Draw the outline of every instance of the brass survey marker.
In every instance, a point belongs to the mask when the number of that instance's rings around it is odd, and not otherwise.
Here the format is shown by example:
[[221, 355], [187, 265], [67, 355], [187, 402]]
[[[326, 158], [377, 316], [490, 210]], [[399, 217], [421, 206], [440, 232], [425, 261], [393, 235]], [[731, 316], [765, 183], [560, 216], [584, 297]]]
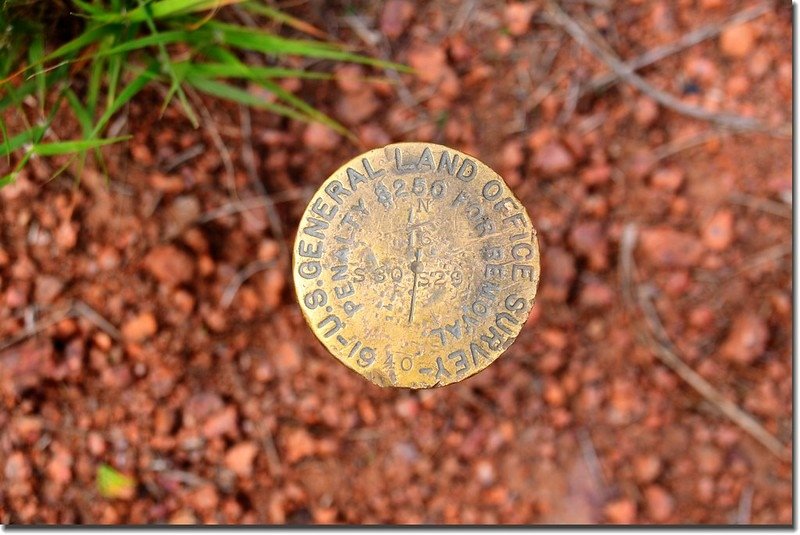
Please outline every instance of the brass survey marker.
[[486, 367], [514, 342], [533, 306], [540, 274], [540, 259], [536, 232], [526, 211], [498, 174], [477, 159], [447, 147], [430, 143], [397, 143], [359, 155], [334, 172], [313, 196], [300, 222], [293, 252], [293, 276], [298, 299], [306, 321], [322, 343], [342, 363], [378, 385], [415, 388], [442, 386], [465, 379]]

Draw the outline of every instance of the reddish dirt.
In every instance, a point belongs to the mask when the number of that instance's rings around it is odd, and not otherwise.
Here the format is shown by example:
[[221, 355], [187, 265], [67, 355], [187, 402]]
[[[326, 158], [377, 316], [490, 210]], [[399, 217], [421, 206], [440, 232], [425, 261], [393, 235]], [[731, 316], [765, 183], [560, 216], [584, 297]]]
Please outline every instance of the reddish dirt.
[[[792, 522], [791, 465], [762, 446], [665, 366], [642, 335], [647, 328], [640, 302], [625, 303], [630, 286], [648, 291], [677, 355], [789, 449], [792, 437], [791, 141], [788, 137], [754, 132], [728, 134], [664, 108], [624, 83], [577, 99], [577, 94], [607, 68], [545, 19], [540, 2], [502, 6], [440, 0], [419, 7], [393, 0], [384, 4], [296, 6], [289, 11], [367, 53], [413, 64], [419, 76], [402, 75], [402, 85], [358, 81], [369, 69], [320, 64], [339, 73], [337, 82], [288, 82], [286, 86], [352, 128], [361, 142], [357, 147], [327, 129], [253, 112], [250, 127], [238, 108], [205, 100], [214, 122], [194, 131], [174, 106], [158, 121], [159, 92], [153, 91], [130, 104], [124, 129], [135, 136], [130, 145], [108, 150], [110, 183], [88, 165], [75, 188], [69, 174], [46, 183], [59, 161], [38, 161], [13, 185], [0, 190], [0, 523], [726, 523], [783, 524]], [[400, 140], [437, 141], [472, 154], [499, 171], [526, 205], [541, 236], [543, 277], [533, 315], [513, 347], [485, 372], [451, 387], [426, 391], [388, 390], [373, 386], [329, 357], [304, 324], [291, 287], [288, 252], [308, 195], [339, 165], [362, 150]], [[743, 28], [734, 28], [639, 71], [648, 82], [696, 106], [757, 117], [777, 130], [791, 121], [791, 9], [776, 6]], [[617, 53], [627, 60], [753, 3], [696, 1], [564, 2], [572, 18], [596, 27]], [[103, 463], [135, 479], [134, 491], [113, 499], [99, 495], [96, 476]], [[635, 280], [621, 283], [621, 238], [629, 223], [637, 228]], [[274, 212], [259, 208], [215, 217], [215, 209], [265, 192], [274, 197]], [[259, 267], [234, 293], [237, 272]]]

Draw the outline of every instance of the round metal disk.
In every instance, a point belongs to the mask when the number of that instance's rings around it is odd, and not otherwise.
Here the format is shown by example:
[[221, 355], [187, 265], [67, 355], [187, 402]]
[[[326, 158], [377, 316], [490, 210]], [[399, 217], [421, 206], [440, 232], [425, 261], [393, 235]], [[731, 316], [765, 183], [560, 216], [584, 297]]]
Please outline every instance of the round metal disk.
[[533, 305], [540, 273], [540, 260], [536, 232], [522, 203], [513, 195], [501, 177], [477, 159], [444, 146], [428, 143], [399, 143], [364, 153], [345, 164], [324, 182], [307, 206], [298, 230], [293, 253], [294, 282], [300, 306], [313, 332], [331, 353], [345, 365], [378, 385], [417, 388], [441, 386], [462, 380], [485, 368], [510, 346], [524, 324]]

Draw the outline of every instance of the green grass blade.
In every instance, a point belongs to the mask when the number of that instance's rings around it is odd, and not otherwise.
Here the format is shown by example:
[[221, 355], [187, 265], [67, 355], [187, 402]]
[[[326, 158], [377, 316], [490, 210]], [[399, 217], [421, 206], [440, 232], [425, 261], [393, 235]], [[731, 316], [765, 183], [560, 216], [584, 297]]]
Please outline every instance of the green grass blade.
[[223, 43], [237, 48], [259, 52], [272, 55], [295, 55], [320, 59], [327, 59], [364, 64], [382, 68], [386, 68], [404, 72], [412, 72], [410, 68], [404, 65], [356, 54], [342, 50], [334, 45], [317, 41], [284, 38], [257, 30], [211, 20], [206, 26], [220, 36]]
[[50, 87], [54, 85], [68, 74], [67, 65], [63, 65], [59, 67], [37, 75], [22, 82], [15, 86], [11, 78], [4, 81], [0, 81], [0, 92], [6, 93], [0, 100], [0, 112], [12, 105], [19, 105], [26, 96], [33, 94], [36, 90], [38, 82], [35, 78], [40, 77], [45, 78], [46, 87]]
[[178, 16], [217, 8], [232, 4], [238, 4], [245, 0], [158, 0], [149, 3], [145, 6], [141, 6], [126, 12], [119, 12], [115, 13], [107, 12], [91, 15], [94, 20], [107, 23], [136, 22], [145, 22], [148, 17], [156, 20]]
[[11, 165], [10, 154], [11, 150], [9, 145], [8, 134], [6, 126], [5, 121], [1, 115], [0, 118], [0, 131], [3, 136], [3, 142], [6, 153], [7, 164], [10, 166]]
[[0, 187], [7, 185], [14, 182], [17, 174], [21, 171], [31, 158], [31, 153], [27, 151], [24, 156], [11, 172], [0, 178]]
[[299, 110], [310, 118], [327, 126], [337, 132], [348, 137], [353, 137], [353, 134], [345, 127], [324, 113], [318, 110], [300, 98], [291, 93], [272, 81], [268, 80], [263, 80], [258, 83], [260, 85], [274, 94], [280, 99]]
[[89, 112], [72, 89], [69, 88], [65, 90], [65, 96], [69, 105], [82, 128], [84, 136], [88, 136], [92, 130], [92, 117]]
[[43, 143], [32, 145], [31, 152], [40, 156], [51, 156], [78, 153], [82, 151], [123, 141], [130, 139], [131, 135], [110, 138], [92, 139], [88, 139]]
[[[157, 44], [161, 58], [162, 66], [168, 73], [172, 81], [170, 92], [162, 110], [162, 114], [171, 99], [172, 94], [177, 93], [180, 102], [183, 108], [185, 113], [194, 127], [197, 128], [199, 122], [181, 86], [182, 80], [176, 73], [169, 55], [163, 42], [159, 41]], [[145, 21], [153, 36], [159, 36], [155, 23], [150, 13], [151, 5], [144, 3], [144, 0], [139, 0], [140, 7], [144, 9]]]
[[6, 138], [4, 145], [0, 148], [1, 156], [6, 156], [28, 144], [32, 144], [36, 142], [37, 138], [40, 138], [46, 130], [45, 126], [42, 125], [33, 127], [11, 138]]
[[251, 28], [239, 25], [222, 22], [218, 20], [212, 20], [205, 26], [220, 36], [227, 42], [229, 37], [248, 46], [250, 50], [259, 51], [270, 54], [290, 54], [303, 55], [307, 51], [343, 51], [342, 46], [335, 43], [315, 40], [286, 38], [255, 28]]
[[[353, 134], [342, 125], [296, 96], [282, 88], [277, 84], [266, 78], [251, 77], [246, 78], [255, 82], [274, 94], [280, 99], [294, 107], [295, 109], [300, 111], [301, 115], [305, 115], [304, 121], [313, 120], [319, 122], [348, 137], [352, 138]], [[224, 49], [218, 48], [209, 52], [228, 69], [233, 72], [254, 74], [258, 70], [243, 63], [234, 55]]]
[[210, 46], [205, 51], [205, 55], [223, 64], [241, 69], [244, 64], [230, 51], [223, 47], [219, 46]]
[[102, 18], [102, 16], [108, 12], [105, 11], [97, 6], [83, 0], [72, 0], [72, 3], [81, 9], [85, 13], [77, 13], [78, 16], [98, 17]]
[[194, 42], [205, 38], [210, 39], [211, 35], [201, 30], [194, 31], [178, 30], [170, 30], [133, 39], [121, 43], [106, 50], [100, 51], [92, 57], [113, 56], [125, 52], [129, 52], [153, 46], [162, 46], [175, 43]]
[[187, 67], [192, 74], [208, 78], [238, 78], [250, 80], [258, 80], [280, 78], [295, 78], [328, 80], [333, 79], [333, 75], [328, 73], [286, 68], [257, 66], [241, 63], [237, 64], [217, 63], [199, 63], [187, 62]]
[[120, 93], [111, 106], [107, 107], [103, 114], [95, 125], [90, 137], [95, 137], [105, 126], [113, 115], [123, 106], [133, 98], [136, 94], [140, 92], [145, 85], [158, 76], [158, 65], [152, 64], [148, 69], [143, 72], [127, 85]]
[[26, 81], [15, 88], [11, 84], [11, 82], [5, 82], [0, 88], [1, 89], [5, 90], [6, 94], [0, 100], [0, 111], [4, 110], [8, 107], [14, 105], [18, 105], [24, 97], [34, 92], [36, 88], [36, 84], [34, 80], [31, 79]]
[[109, 66], [107, 74], [106, 107], [111, 106], [115, 98], [121, 74], [122, 66], [126, 58], [126, 53], [122, 53], [109, 57]]
[[278, 104], [267, 102], [240, 88], [225, 83], [199, 77], [187, 76], [186, 82], [198, 90], [204, 93], [255, 108], [263, 109], [298, 120], [307, 122], [308, 118], [295, 110], [285, 106]]
[[60, 107], [62, 100], [65, 98], [64, 91], [61, 91], [49, 114], [46, 118], [43, 124], [31, 127], [19, 135], [9, 140], [3, 149], [12, 151], [23, 146], [28, 146], [22, 158], [11, 172], [0, 179], [0, 187], [14, 181], [17, 175], [27, 164], [33, 154], [32, 150], [32, 146], [40, 142], [53, 120], [57, 111]]
[[[40, 32], [34, 34], [29, 45], [28, 56], [29, 64], [33, 65], [37, 65], [41, 64], [44, 56], [44, 34]], [[44, 113], [44, 108], [47, 84], [47, 80], [41, 71], [32, 75], [36, 88], [37, 100], [42, 116]]]
[[[108, 61], [109, 65], [107, 73], [106, 107], [112, 106], [116, 96], [123, 65], [128, 55], [125, 51], [120, 53], [111, 55]], [[128, 41], [136, 35], [141, 25], [136, 23], [127, 26], [120, 35], [114, 37], [114, 42], [121, 41], [123, 42]]]
[[[75, 92], [68, 88], [65, 96], [73, 112], [80, 123], [83, 133], [84, 139], [90, 139], [93, 126], [92, 122], [93, 116], [83, 105]], [[78, 168], [76, 175], [80, 176], [85, 165], [87, 150], [81, 150], [78, 155], [79, 159]], [[75, 158], [72, 158], [55, 173], [51, 179], [57, 176], [72, 164]], [[95, 147], [94, 152], [99, 164], [102, 160], [102, 154], [99, 147]]]
[[0, 178], [0, 188], [1, 188], [10, 184], [14, 182], [14, 177], [17, 175], [15, 174], [19, 171], [15, 172], [9, 173]]
[[66, 43], [43, 58], [44, 63], [50, 61], [70, 55], [92, 44], [109, 35], [114, 35], [120, 31], [120, 27], [116, 25], [103, 25], [85, 31], [76, 38]]
[[107, 62], [105, 57], [95, 57], [91, 63], [87, 94], [86, 95], [86, 105], [90, 113], [93, 115], [97, 112], [99, 96], [105, 75], [105, 67]]
[[295, 29], [321, 39], [328, 38], [328, 34], [307, 22], [296, 18], [284, 12], [258, 2], [248, 1], [241, 6], [252, 13], [270, 18], [279, 23], [285, 24]]
[[[175, 94], [179, 92], [183, 93], [181, 86], [184, 77], [176, 75], [173, 79], [169, 88], [165, 96], [159, 113], [159, 117], [163, 117], [163, 115], [166, 111]], [[193, 115], [194, 121], [190, 116], [190, 120], [196, 128], [197, 127], [196, 116]], [[183, 100], [181, 102], [183, 105]]]

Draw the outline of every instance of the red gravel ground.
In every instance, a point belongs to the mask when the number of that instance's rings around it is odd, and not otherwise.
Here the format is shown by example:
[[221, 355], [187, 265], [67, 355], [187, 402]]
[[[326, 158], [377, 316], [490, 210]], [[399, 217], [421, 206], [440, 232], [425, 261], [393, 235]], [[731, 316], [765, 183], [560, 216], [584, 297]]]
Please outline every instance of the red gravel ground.
[[[0, 195], [0, 523], [791, 523], [791, 445], [791, 187], [791, 9], [783, 3], [637, 72], [650, 85], [706, 110], [757, 118], [769, 131], [722, 131], [716, 122], [685, 117], [622, 81], [598, 92], [588, 86], [609, 68], [555, 24], [544, 1], [503, 4], [438, 0], [418, 6], [403, 0], [383, 3], [304, 2], [286, 9], [363, 52], [408, 63], [419, 70], [392, 83], [361, 82], [359, 75], [380, 73], [352, 66], [314, 65], [337, 72], [337, 82], [288, 82], [284, 85], [352, 128], [359, 147], [329, 130], [206, 100], [204, 128], [193, 129], [174, 106], [158, 121], [161, 94], [154, 90], [130, 105], [122, 130], [135, 136], [129, 145], [108, 150], [111, 182], [87, 166], [76, 188], [70, 175], [46, 182], [59, 161], [38, 161]], [[433, 141], [471, 153], [500, 172], [525, 203], [541, 236], [543, 278], [533, 315], [513, 347], [487, 370], [454, 386], [425, 392], [374, 387], [327, 355], [303, 322], [291, 285], [289, 252], [299, 217], [311, 193], [335, 168], [364, 149], [404, 140]], [[584, 28], [593, 28], [626, 61], [751, 6], [756, 2], [705, 0], [639, 2], [565, 1], [562, 8]], [[778, 452], [767, 449], [656, 356], [670, 338], [673, 354], [787, 448]], [[104, 463], [133, 479], [117, 498], [99, 493], [97, 471]], [[264, 193], [275, 203], [264, 209]]]

